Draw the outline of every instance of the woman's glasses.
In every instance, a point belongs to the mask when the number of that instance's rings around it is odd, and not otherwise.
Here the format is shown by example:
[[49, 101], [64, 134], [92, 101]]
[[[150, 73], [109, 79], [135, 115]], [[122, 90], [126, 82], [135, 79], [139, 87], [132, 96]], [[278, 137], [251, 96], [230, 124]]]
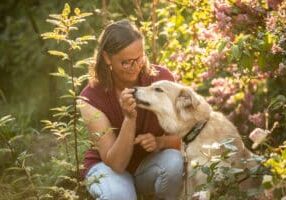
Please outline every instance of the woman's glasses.
[[122, 67], [126, 69], [128, 69], [133, 68], [135, 63], [136, 63], [137, 67], [138, 65], [142, 65], [144, 63], [145, 59], [145, 55], [141, 55], [143, 56], [139, 56], [138, 58], [125, 60], [121, 62]]

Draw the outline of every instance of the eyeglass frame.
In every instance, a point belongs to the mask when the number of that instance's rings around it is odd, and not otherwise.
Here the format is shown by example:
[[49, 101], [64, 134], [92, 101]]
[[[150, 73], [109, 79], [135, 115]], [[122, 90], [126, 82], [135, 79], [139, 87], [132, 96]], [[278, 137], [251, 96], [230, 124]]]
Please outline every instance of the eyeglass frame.
[[[139, 64], [143, 64], [145, 60], [145, 55], [146, 54], [142, 55], [134, 59], [130, 59], [121, 61], [121, 66], [126, 69], [134, 67], [134, 65], [135, 61], [137, 65]], [[138, 63], [138, 62], [141, 57], [142, 59], [141, 63]], [[131, 62], [129, 63], [123, 63], [125, 62]], [[128, 65], [127, 67], [124, 65]]]

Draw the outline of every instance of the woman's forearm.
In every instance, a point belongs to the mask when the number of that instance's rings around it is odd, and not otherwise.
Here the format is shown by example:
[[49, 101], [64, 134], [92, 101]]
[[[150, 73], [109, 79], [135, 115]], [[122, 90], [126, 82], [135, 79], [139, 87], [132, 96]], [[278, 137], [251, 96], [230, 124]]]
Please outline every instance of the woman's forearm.
[[121, 173], [125, 170], [129, 162], [132, 155], [134, 146], [134, 142], [136, 127], [136, 118], [129, 118], [125, 117], [121, 127], [121, 129], [118, 136], [117, 136], [116, 140], [110, 149], [107, 153], [106, 160], [106, 164], [108, 164], [113, 170], [118, 172]]
[[157, 140], [159, 150], [169, 148], [175, 149], [179, 149], [180, 151], [181, 145], [181, 138], [175, 135], [162, 135], [164, 136], [160, 136], [156, 138]]

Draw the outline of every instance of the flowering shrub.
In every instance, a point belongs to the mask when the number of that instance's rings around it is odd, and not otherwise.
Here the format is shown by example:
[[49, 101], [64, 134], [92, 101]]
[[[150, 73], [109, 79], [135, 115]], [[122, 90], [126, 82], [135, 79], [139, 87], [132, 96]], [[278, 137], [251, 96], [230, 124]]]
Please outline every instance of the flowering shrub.
[[[195, 1], [187, 5], [179, 4], [174, 4], [158, 10], [160, 34], [159, 41], [166, 41], [162, 45], [160, 61], [175, 71], [179, 79], [183, 82], [190, 85], [206, 96], [208, 101], [217, 109], [225, 113], [237, 126], [241, 134], [246, 136], [256, 127], [270, 130], [275, 122], [279, 122], [279, 126], [275, 127], [274, 133], [270, 137], [279, 137], [269, 141], [274, 145], [280, 145], [286, 138], [284, 134], [278, 134], [285, 130], [285, 103], [282, 99], [286, 93], [280, 84], [285, 84], [285, 56], [286, 52], [285, 27], [285, 9], [286, 3], [278, 1], [274, 2], [248, 1], [234, 0], [236, 1], [220, 0], [213, 3], [206, 1]], [[278, 99], [282, 100], [280, 110], [271, 106], [271, 102]], [[245, 142], [250, 146], [250, 141]]]

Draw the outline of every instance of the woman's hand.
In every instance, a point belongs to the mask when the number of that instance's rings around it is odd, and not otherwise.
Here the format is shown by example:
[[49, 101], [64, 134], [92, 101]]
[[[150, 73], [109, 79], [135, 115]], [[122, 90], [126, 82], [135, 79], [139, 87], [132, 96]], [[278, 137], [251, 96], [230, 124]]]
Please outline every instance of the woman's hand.
[[125, 88], [121, 93], [119, 99], [120, 105], [122, 109], [123, 113], [124, 116], [130, 118], [136, 118], [137, 116], [136, 106], [136, 102], [133, 96], [134, 89]]
[[135, 140], [134, 144], [140, 144], [147, 152], [151, 152], [158, 151], [160, 149], [159, 144], [159, 143], [156, 137], [150, 133], [145, 133], [147, 134], [141, 134], [136, 137]]

